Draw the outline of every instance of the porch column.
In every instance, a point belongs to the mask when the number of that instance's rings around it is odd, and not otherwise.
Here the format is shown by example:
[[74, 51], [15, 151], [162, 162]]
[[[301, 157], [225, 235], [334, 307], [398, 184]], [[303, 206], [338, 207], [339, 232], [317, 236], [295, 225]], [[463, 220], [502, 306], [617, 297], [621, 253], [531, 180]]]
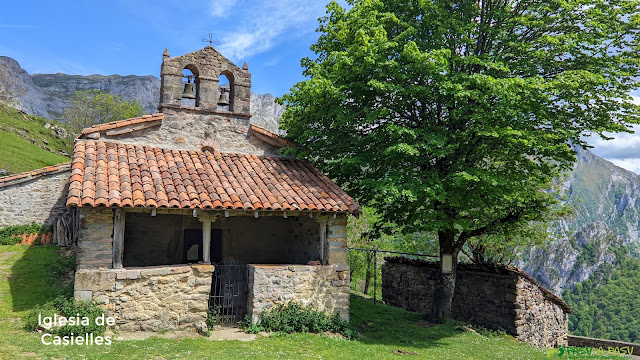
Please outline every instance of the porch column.
[[327, 242], [326, 238], [327, 226], [327, 217], [319, 217], [317, 221], [318, 221], [319, 225], [320, 247], [320, 261], [322, 265], [327, 265]]
[[330, 218], [328, 222], [328, 227], [327, 240], [329, 244], [327, 252], [327, 262], [329, 265], [338, 264], [348, 264], [347, 251], [347, 215], [341, 214], [334, 218]]
[[211, 223], [216, 221], [217, 216], [213, 215], [199, 214], [198, 219], [202, 222], [203, 236], [203, 242], [202, 246], [203, 252], [203, 262], [210, 265], [210, 256], [211, 234]]
[[122, 269], [123, 267], [122, 263], [123, 257], [124, 238], [125, 224], [125, 214], [124, 210], [120, 209], [115, 209], [114, 220], [113, 247], [113, 258], [112, 267], [115, 269]]

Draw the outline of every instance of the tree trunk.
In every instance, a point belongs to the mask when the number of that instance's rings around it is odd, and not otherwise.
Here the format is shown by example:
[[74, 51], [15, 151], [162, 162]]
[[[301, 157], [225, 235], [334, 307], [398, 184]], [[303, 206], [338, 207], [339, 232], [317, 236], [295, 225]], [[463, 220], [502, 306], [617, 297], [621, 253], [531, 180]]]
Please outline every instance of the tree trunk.
[[439, 273], [434, 291], [430, 317], [431, 321], [440, 321], [445, 318], [451, 318], [451, 313], [452, 301], [454, 293], [456, 278], [456, 272], [458, 251], [455, 247], [455, 233], [452, 231], [439, 231], [438, 234], [440, 254]]
[[367, 251], [366, 254], [367, 267], [366, 270], [365, 281], [363, 293], [367, 295], [368, 295], [369, 285], [370, 287], [371, 268], [372, 252]]

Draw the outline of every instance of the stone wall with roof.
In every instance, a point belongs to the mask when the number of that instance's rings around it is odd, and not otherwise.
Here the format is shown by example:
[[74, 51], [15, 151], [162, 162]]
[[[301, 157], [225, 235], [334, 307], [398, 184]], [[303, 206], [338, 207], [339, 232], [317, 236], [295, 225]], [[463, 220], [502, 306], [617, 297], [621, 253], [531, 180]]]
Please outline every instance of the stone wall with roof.
[[58, 218], [67, 212], [66, 202], [70, 172], [70, 165], [66, 164], [58, 166], [49, 167], [30, 172], [8, 176], [0, 179], [0, 227], [25, 224], [35, 222], [40, 224], [51, 225]]
[[[458, 266], [455, 293], [452, 305], [452, 318], [464, 321], [509, 333], [518, 339], [538, 347], [553, 347], [567, 344], [568, 326], [568, 314], [571, 310], [564, 302], [537, 284], [527, 275], [514, 268], [494, 266], [482, 267], [462, 264]], [[385, 258], [386, 261], [382, 268], [382, 292], [383, 300], [386, 304], [413, 311], [426, 313], [430, 312], [438, 271], [437, 264], [422, 261], [399, 258]]]

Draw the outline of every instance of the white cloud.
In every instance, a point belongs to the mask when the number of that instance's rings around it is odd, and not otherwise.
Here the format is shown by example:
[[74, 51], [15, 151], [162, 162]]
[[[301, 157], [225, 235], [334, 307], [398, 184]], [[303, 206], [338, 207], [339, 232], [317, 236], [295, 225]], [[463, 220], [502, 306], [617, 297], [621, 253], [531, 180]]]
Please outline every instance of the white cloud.
[[247, 2], [246, 6], [237, 6], [244, 11], [234, 13], [233, 18], [242, 20], [238, 22], [231, 22], [232, 26], [223, 37], [224, 40], [219, 48], [221, 52], [233, 60], [245, 59], [253, 55], [267, 51], [286, 37], [290, 38], [307, 34], [313, 32], [318, 26], [317, 19], [325, 14], [325, 1], [274, 0], [257, 2]]
[[230, 11], [234, 7], [238, 0], [212, 0], [211, 5], [211, 15], [214, 17], [227, 17], [232, 15]]
[[[606, 133], [606, 135], [614, 138], [611, 140], [604, 140], [596, 136], [593, 136], [587, 139], [588, 143], [594, 147], [592, 150], [595, 154], [608, 160], [617, 165], [626, 169], [640, 174], [640, 125], [632, 125], [632, 129], [635, 133], [620, 133], [616, 134]], [[640, 96], [632, 95], [633, 103], [640, 104]]]
[[607, 159], [610, 161], [614, 164], [627, 170], [629, 170], [637, 174], [640, 174], [640, 158], [627, 158], [625, 159]]

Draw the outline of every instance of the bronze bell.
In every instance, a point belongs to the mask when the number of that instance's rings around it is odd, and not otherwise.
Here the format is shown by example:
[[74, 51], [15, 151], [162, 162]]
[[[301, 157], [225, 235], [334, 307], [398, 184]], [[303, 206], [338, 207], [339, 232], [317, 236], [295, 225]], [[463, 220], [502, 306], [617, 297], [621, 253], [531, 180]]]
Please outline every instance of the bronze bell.
[[183, 93], [182, 94], [182, 98], [191, 99], [196, 99], [193, 88], [193, 84], [190, 83], [190, 82], [185, 84]]
[[226, 91], [223, 90], [219, 98], [217, 105], [222, 106], [228, 106], [229, 104], [228, 97], [227, 99]]

